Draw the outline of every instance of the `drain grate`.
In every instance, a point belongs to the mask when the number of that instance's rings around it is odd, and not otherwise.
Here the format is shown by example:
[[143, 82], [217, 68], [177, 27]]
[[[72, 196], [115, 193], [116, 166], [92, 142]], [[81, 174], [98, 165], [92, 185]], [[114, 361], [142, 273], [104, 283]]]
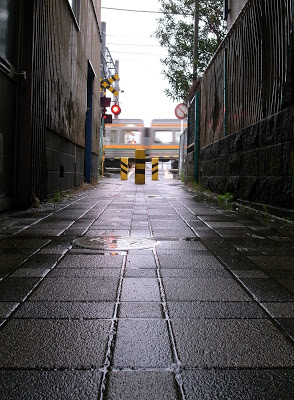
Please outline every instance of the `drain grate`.
[[73, 242], [74, 245], [84, 248], [98, 250], [110, 250], [114, 251], [129, 250], [148, 249], [152, 249], [160, 243], [156, 239], [148, 238], [129, 237], [115, 236], [99, 236], [97, 237], [84, 237], [76, 239]]

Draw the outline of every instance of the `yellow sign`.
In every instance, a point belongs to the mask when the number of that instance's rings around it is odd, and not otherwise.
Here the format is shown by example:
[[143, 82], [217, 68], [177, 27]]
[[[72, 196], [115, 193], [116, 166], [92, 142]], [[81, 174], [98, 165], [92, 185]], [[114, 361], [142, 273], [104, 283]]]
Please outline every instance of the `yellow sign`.
[[117, 73], [109, 78], [105, 78], [105, 79], [100, 78], [100, 85], [101, 89], [107, 89], [111, 92], [116, 96], [119, 94], [117, 90], [111, 86], [112, 83], [118, 80], [119, 80], [119, 76]]

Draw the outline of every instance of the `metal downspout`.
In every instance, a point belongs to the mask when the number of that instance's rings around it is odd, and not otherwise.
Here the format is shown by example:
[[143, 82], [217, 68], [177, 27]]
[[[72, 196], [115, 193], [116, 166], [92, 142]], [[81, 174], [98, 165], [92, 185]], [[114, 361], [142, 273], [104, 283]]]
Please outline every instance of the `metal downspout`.
[[199, 162], [200, 142], [200, 92], [196, 90], [195, 97], [195, 122], [194, 143], [194, 178], [197, 184], [199, 183]]
[[224, 135], [226, 138], [227, 134], [227, 126], [228, 112], [227, 105], [228, 101], [227, 96], [227, 48], [224, 48], [224, 81], [223, 79], [224, 85]]

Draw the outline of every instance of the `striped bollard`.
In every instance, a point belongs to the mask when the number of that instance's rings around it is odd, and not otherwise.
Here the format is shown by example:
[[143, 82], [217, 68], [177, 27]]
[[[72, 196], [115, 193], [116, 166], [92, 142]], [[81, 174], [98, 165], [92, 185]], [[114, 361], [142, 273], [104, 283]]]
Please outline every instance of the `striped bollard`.
[[135, 152], [135, 183], [138, 184], [145, 184], [145, 149], [136, 149]]
[[158, 158], [152, 158], [152, 180], [158, 180]]
[[121, 180], [128, 180], [128, 158], [126, 157], [122, 157], [121, 160]]

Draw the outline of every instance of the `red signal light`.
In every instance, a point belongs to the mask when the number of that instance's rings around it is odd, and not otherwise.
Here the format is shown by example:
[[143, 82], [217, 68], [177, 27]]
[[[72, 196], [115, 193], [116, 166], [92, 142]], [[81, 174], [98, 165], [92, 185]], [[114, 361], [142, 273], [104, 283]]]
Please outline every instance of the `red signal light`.
[[112, 124], [112, 115], [110, 114], [103, 114], [102, 117], [104, 121], [104, 124]]
[[121, 109], [119, 105], [118, 104], [114, 104], [111, 108], [111, 112], [115, 115], [119, 115], [121, 113]]

